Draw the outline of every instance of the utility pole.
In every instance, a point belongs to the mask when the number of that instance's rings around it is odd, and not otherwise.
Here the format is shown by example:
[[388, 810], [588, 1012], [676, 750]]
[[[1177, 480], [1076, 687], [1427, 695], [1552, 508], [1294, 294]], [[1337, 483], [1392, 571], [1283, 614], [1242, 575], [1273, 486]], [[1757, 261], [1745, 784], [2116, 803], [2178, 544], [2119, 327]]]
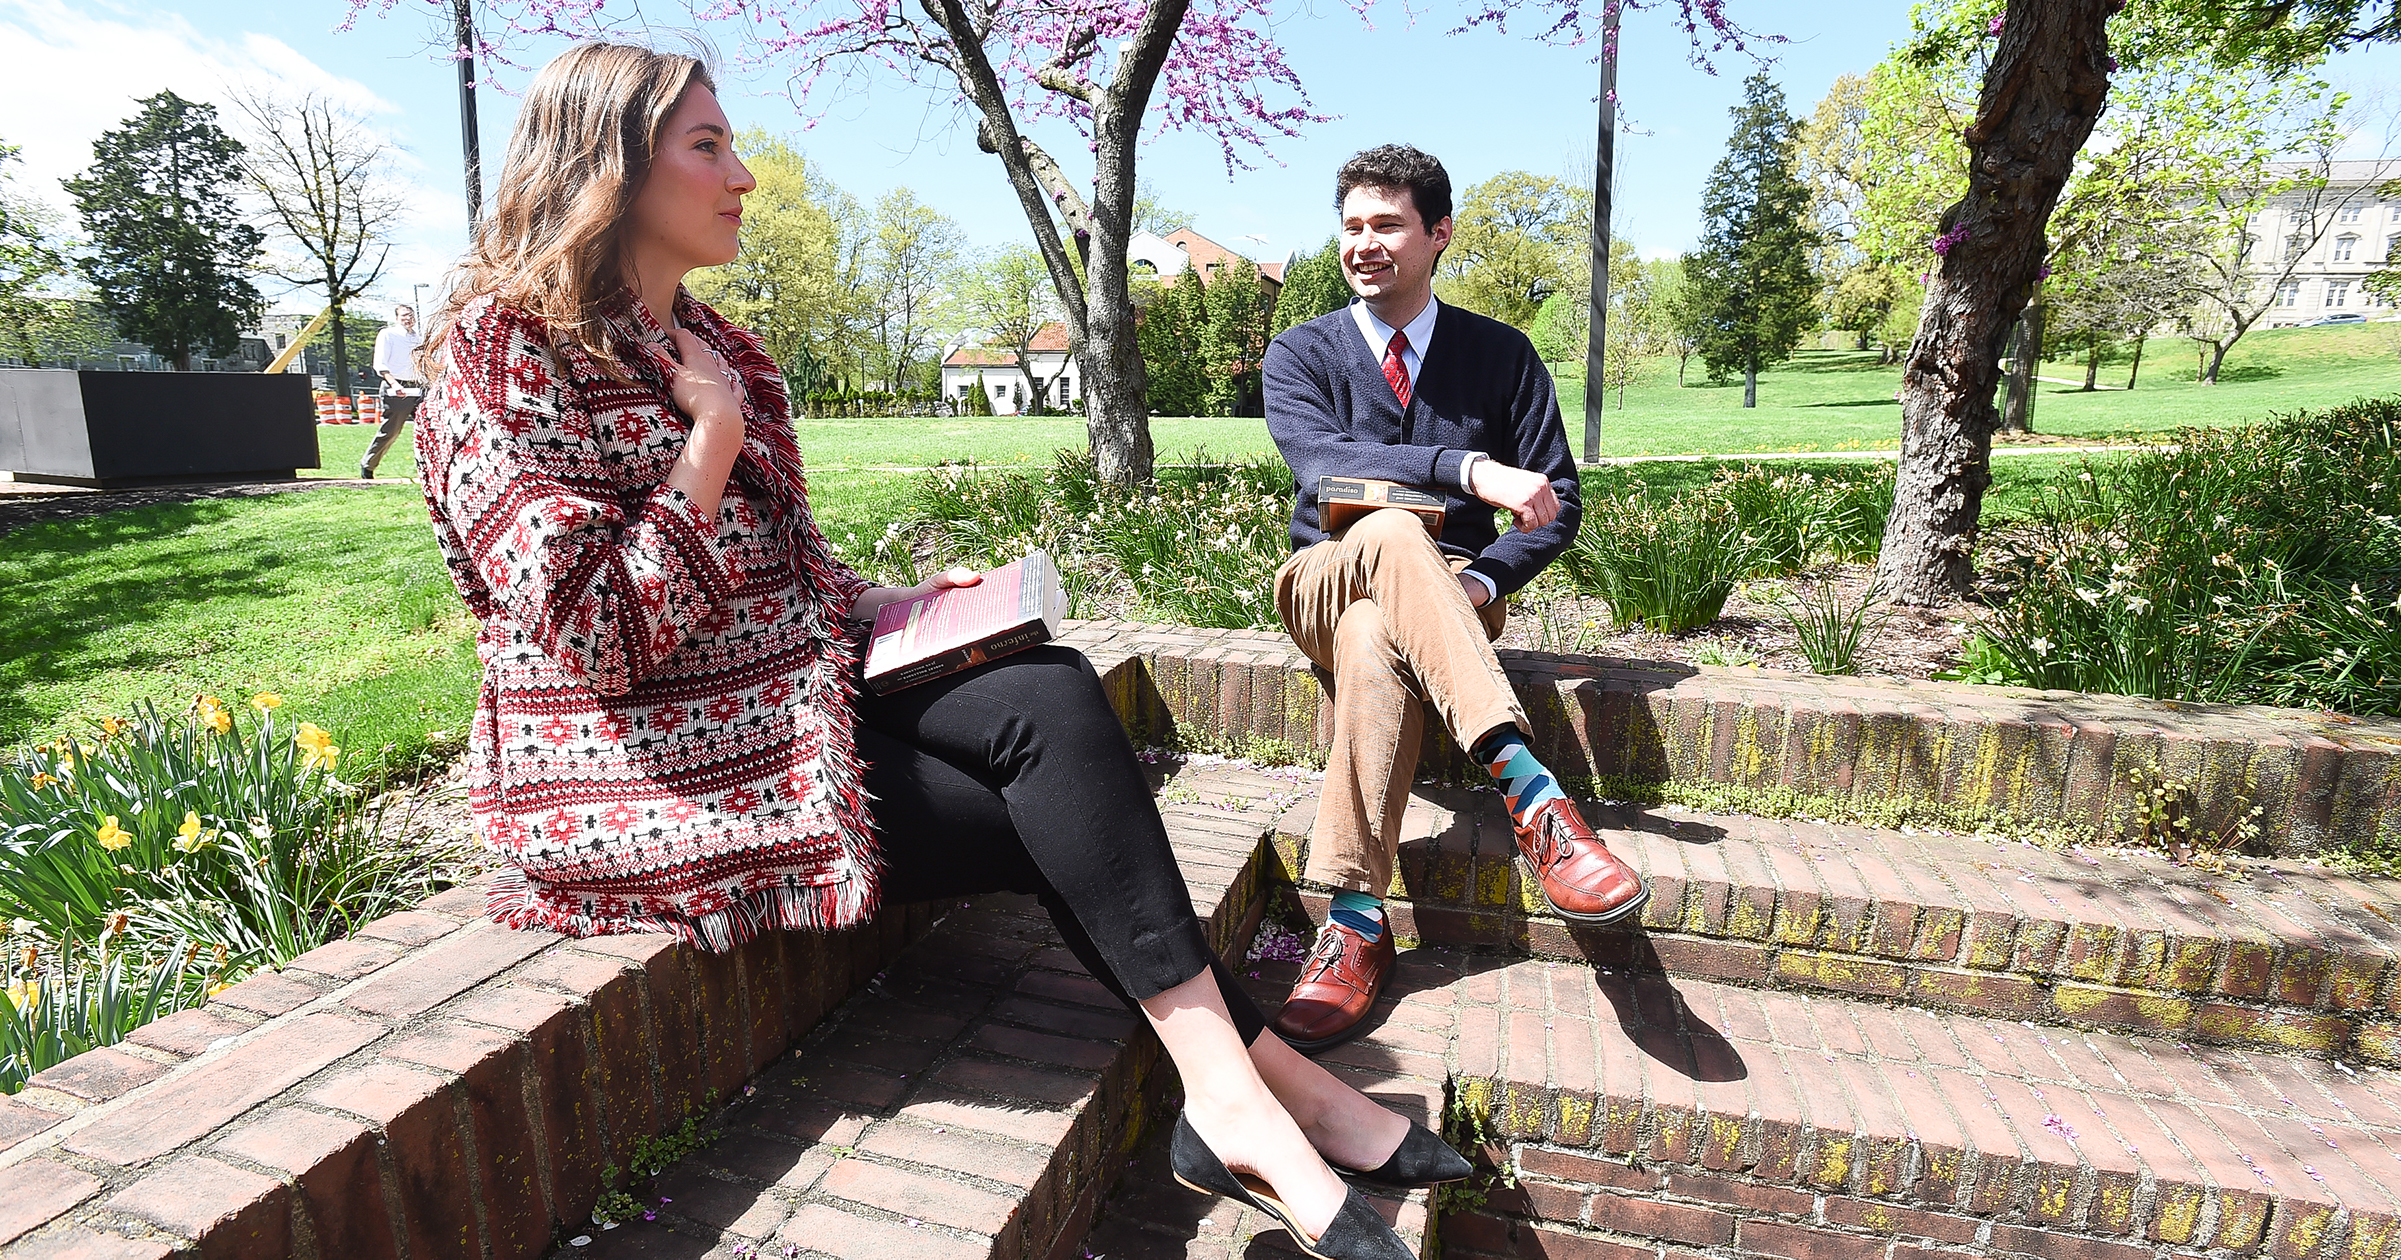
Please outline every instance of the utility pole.
[[464, 172], [464, 191], [471, 239], [480, 222], [482, 207], [479, 136], [474, 87], [474, 38], [470, 0], [452, 0], [458, 68]]
[[1604, 5], [1598, 131], [1594, 172], [1590, 305], [1584, 410], [1583, 463], [1597, 463], [1600, 457], [1600, 434], [1606, 395], [1602, 385], [1609, 283], [1610, 228], [1614, 153], [1616, 88], [1621, 8], [1621, 0], [1605, 0]]

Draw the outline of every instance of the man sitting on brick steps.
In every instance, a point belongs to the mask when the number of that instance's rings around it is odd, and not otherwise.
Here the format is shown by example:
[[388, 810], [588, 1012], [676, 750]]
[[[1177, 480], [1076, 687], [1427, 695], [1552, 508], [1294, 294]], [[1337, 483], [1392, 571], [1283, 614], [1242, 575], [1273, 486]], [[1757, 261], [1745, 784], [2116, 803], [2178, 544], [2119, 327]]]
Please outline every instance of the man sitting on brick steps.
[[[1501, 782], [1520, 848], [1545, 896], [1564, 918], [1591, 925], [1622, 921], [1637, 913], [1649, 894], [1638, 876], [1604, 847], [1527, 746], [1527, 721], [1491, 646], [1506, 622], [1505, 595], [1523, 586], [1572, 543], [1581, 515], [1580, 492], [1549, 376], [1526, 337], [1504, 324], [1433, 300], [1430, 275], [1451, 234], [1449, 177], [1436, 159], [1406, 145], [1362, 151], [1341, 168], [1336, 181], [1343, 277], [1361, 301], [1286, 331], [1271, 343], [1264, 360], [1267, 423], [1296, 480], [1292, 555], [1275, 577], [1279, 616], [1301, 650], [1333, 680], [1334, 738], [1304, 877], [1339, 890], [1311, 957], [1273, 1027], [1303, 1052], [1325, 1048], [1359, 1032], [1395, 956], [1382, 911], [1429, 700], [1455, 737]], [[1448, 506], [1439, 542], [1406, 510], [1382, 508], [1330, 536], [1321, 526], [1314, 492], [1325, 475], [1389, 480], [1445, 495]], [[1517, 529], [1503, 537], [1493, 527], [1493, 508], [1508, 510]]]

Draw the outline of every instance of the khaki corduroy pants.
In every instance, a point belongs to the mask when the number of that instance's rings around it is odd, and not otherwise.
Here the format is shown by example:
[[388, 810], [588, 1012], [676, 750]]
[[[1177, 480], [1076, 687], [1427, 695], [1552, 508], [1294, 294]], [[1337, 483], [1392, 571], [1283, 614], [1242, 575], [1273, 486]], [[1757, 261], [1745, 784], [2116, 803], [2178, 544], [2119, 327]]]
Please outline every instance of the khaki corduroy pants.
[[1525, 728], [1526, 719], [1491, 646], [1506, 624], [1506, 599], [1473, 607], [1456, 575], [1469, 561], [1444, 556], [1412, 513], [1390, 508], [1369, 514], [1332, 539], [1299, 550], [1280, 567], [1275, 586], [1279, 616], [1298, 647], [1332, 677], [1333, 739], [1304, 878], [1337, 888], [1385, 895], [1390, 891], [1400, 829], [1419, 754], [1427, 701], [1463, 748], [1503, 724]]

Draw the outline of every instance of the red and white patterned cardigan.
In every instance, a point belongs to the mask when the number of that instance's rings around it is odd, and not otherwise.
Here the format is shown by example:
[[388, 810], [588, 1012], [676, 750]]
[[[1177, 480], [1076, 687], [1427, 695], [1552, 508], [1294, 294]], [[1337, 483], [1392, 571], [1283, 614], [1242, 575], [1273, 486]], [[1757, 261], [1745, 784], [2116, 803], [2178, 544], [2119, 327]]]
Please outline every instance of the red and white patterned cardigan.
[[471, 807], [482, 839], [506, 861], [487, 906], [496, 921], [578, 935], [664, 930], [706, 949], [726, 950], [764, 927], [833, 929], [860, 922], [876, 909], [880, 869], [854, 744], [855, 645], [845, 615], [867, 583], [834, 556], [811, 517], [781, 374], [755, 337], [683, 294], [674, 316], [734, 368], [746, 423], [745, 446], [714, 521], [665, 481], [690, 432], [667, 392], [668, 337], [630, 298], [611, 320], [627, 380], [611, 377], [587, 351], [553, 342], [541, 320], [485, 297], [467, 305], [445, 341], [440, 370], [417, 417], [416, 443], [425, 493], [443, 554], [479, 628], [482, 687], [469, 743]]

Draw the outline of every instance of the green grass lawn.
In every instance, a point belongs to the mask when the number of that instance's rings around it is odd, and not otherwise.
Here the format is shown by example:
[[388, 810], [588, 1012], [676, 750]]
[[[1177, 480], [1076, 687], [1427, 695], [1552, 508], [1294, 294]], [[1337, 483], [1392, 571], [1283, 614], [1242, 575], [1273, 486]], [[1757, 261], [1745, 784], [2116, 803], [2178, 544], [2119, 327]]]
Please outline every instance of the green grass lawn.
[[345, 777], [387, 757], [404, 766], [426, 747], [428, 732], [460, 733], [472, 707], [478, 672], [469, 620], [437, 555], [421, 500], [406, 484], [387, 489], [343, 489], [146, 507], [13, 529], [0, 550], [0, 587], [40, 595], [0, 603], [0, 744], [43, 738], [83, 720], [124, 713], [141, 700], [174, 710], [204, 691], [237, 705], [262, 689], [283, 694], [286, 715], [334, 730], [346, 750]]
[[[2198, 386], [2189, 342], [2166, 337], [2149, 343], [2137, 388], [2082, 392], [2083, 360], [2042, 362], [2038, 375], [2074, 380], [2074, 385], [2040, 383], [2032, 424], [2037, 433], [2104, 443], [2142, 439], [2176, 427], [2248, 424], [2276, 411], [2321, 407], [2401, 389], [2401, 354], [2396, 354], [2391, 325], [2257, 331], [2235, 346], [2216, 386]], [[1876, 366], [1873, 353], [1805, 351], [1760, 379], [1758, 408], [1743, 409], [1741, 381], [1709, 383], [1696, 359], [1689, 367], [1685, 386], [1676, 386], [1673, 360], [1655, 362], [1625, 394], [1622, 411], [1613, 392], [1603, 421], [1601, 446], [1605, 455], [1729, 453], [1895, 449], [1898, 445], [1900, 368]], [[1581, 380], [1560, 379], [1561, 407], [1575, 448], [1582, 450], [1584, 390]], [[2102, 385], [2124, 385], [2126, 364], [2102, 367]]]

